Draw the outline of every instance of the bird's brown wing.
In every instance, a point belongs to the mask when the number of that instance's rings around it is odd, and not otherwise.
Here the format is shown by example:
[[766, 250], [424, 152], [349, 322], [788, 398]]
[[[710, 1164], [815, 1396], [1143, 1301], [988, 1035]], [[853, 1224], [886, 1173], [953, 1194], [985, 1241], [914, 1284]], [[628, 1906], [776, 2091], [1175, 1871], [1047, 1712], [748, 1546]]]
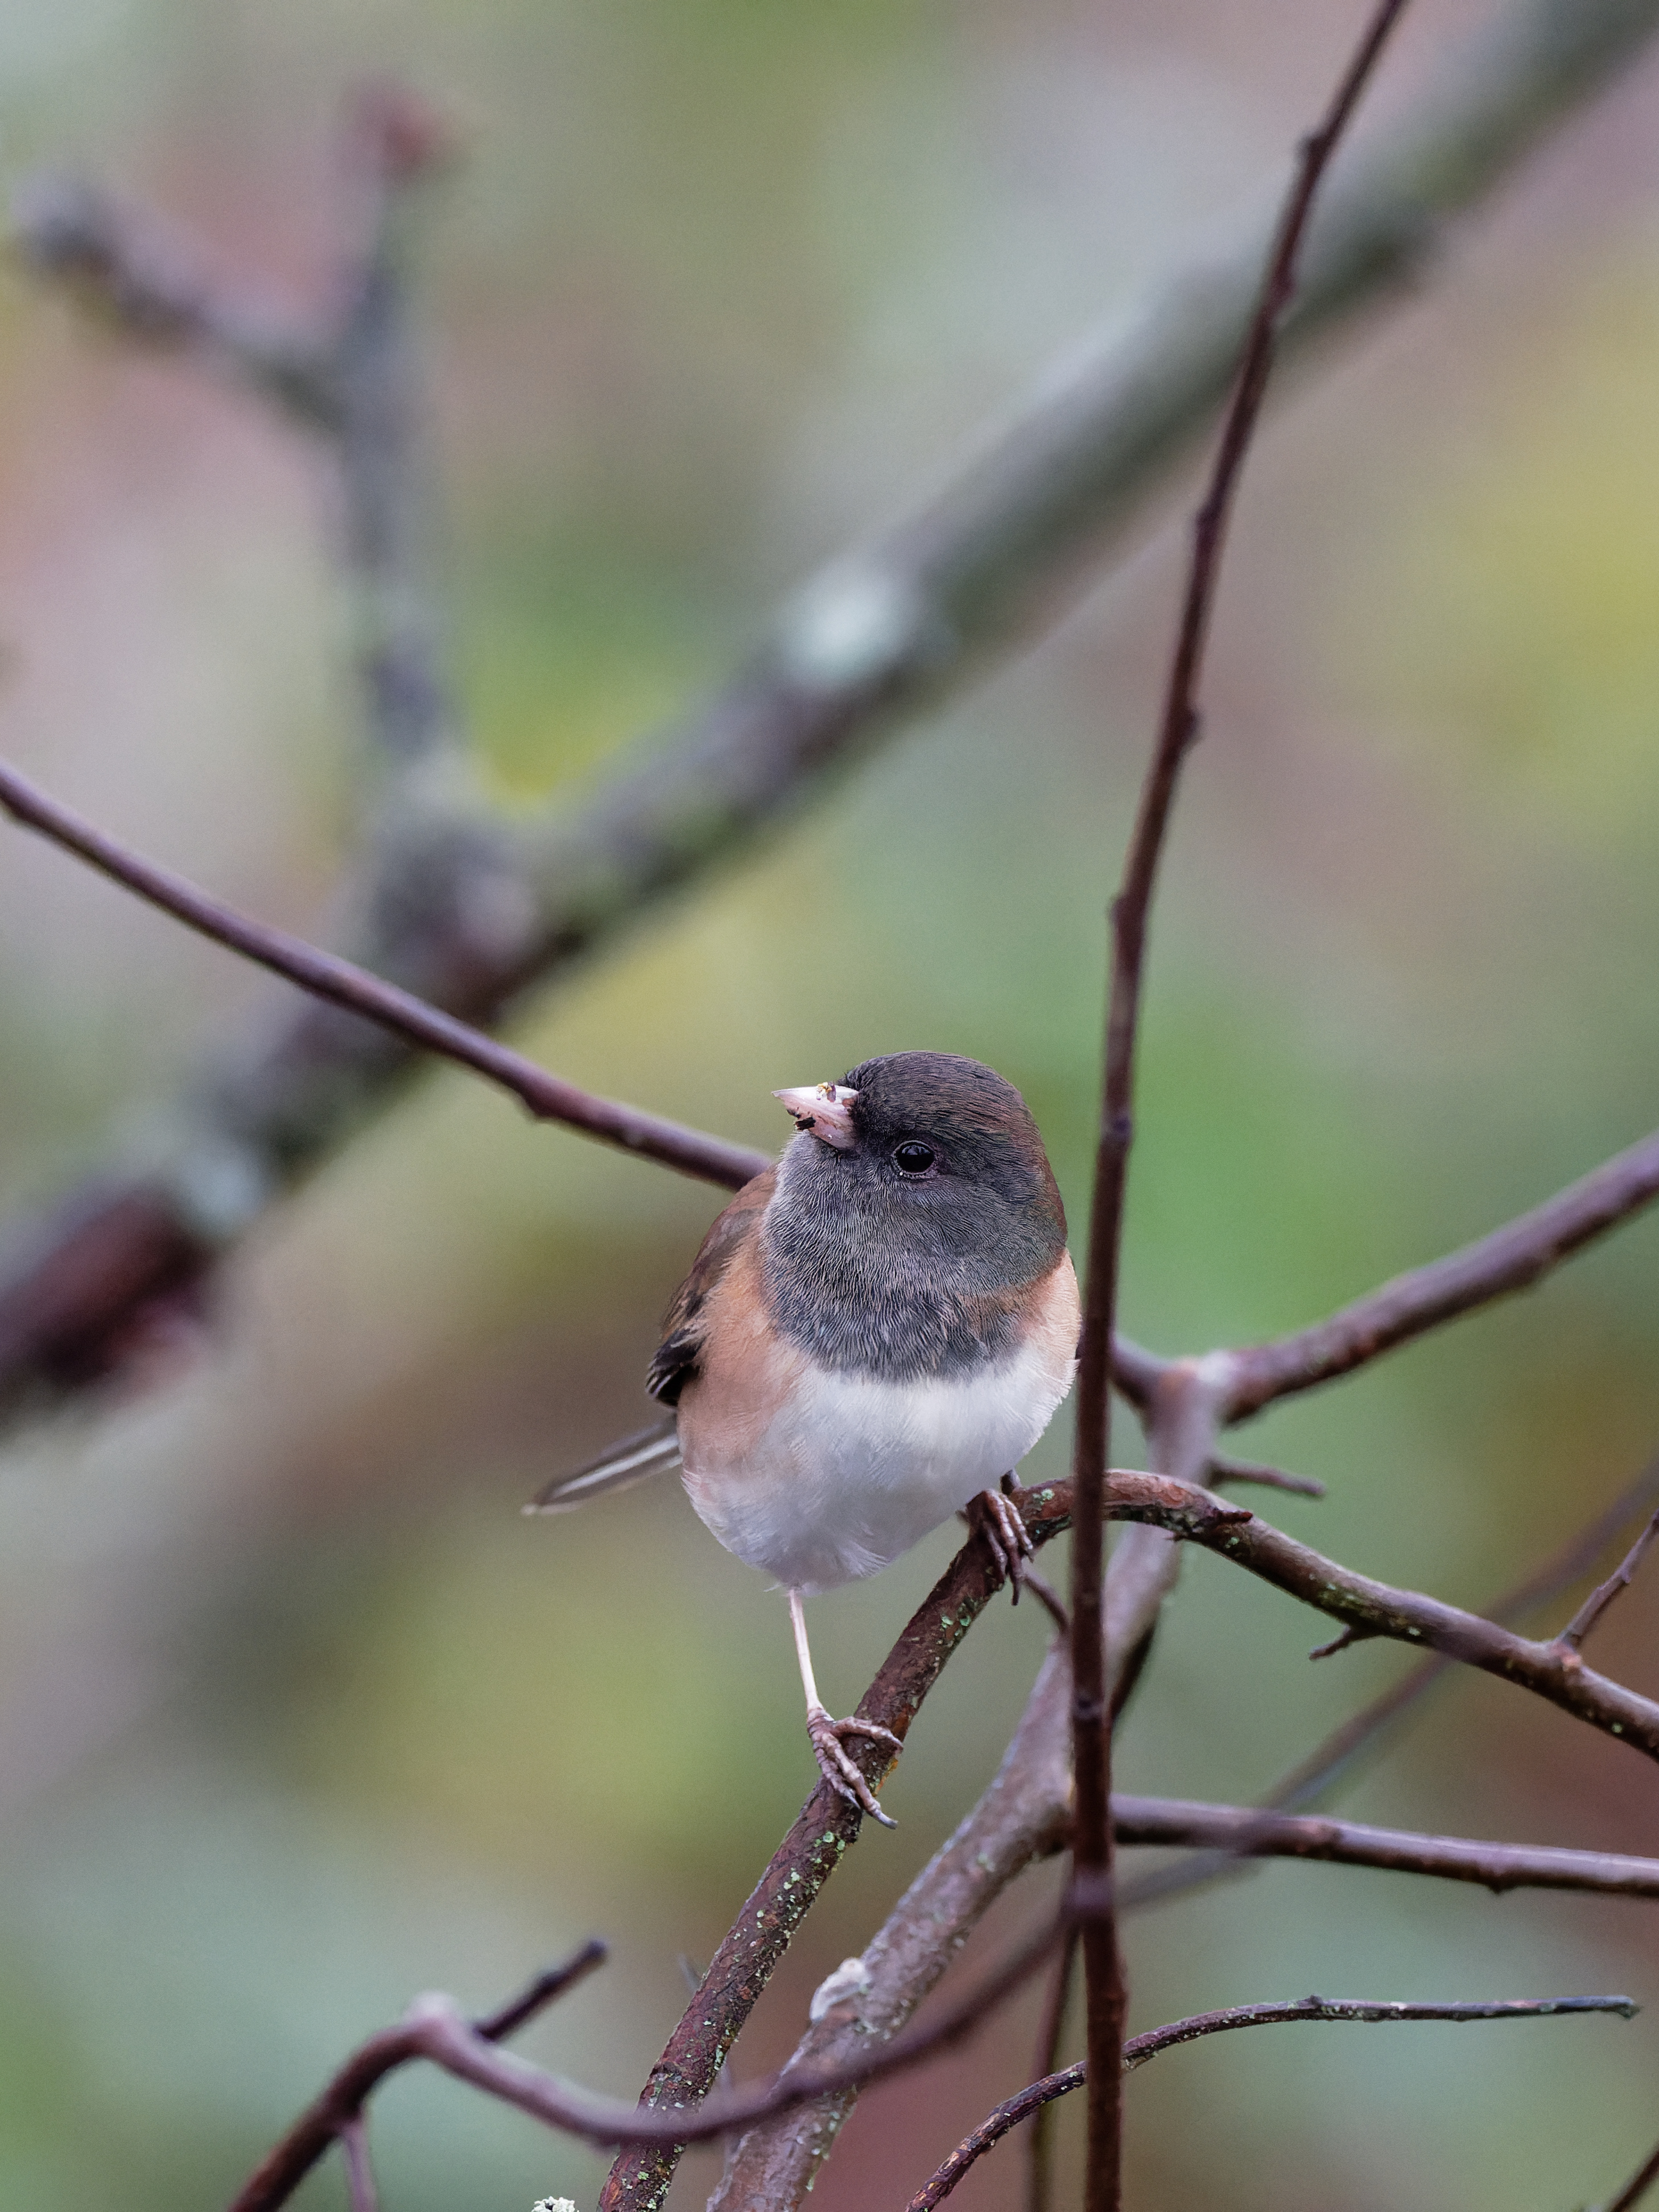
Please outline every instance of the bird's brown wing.
[[705, 1310], [711, 1291], [754, 1234], [775, 1188], [777, 1169], [769, 1169], [744, 1186], [708, 1230], [687, 1277], [676, 1293], [665, 1316], [662, 1338], [647, 1371], [647, 1394], [665, 1405], [674, 1406], [685, 1384], [696, 1372], [707, 1325]]

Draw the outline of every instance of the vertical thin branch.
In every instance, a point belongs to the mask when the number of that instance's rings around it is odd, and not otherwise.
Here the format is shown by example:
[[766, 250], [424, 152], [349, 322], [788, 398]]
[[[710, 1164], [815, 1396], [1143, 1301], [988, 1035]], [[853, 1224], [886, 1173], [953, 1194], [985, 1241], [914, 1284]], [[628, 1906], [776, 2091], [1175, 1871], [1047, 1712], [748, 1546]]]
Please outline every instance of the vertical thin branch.
[[1320, 128], [1304, 142], [1244, 346], [1208, 489], [1194, 522], [1188, 574], [1157, 744], [1145, 781], [1120, 890], [1112, 906], [1112, 946], [1103, 1085], [1089, 1243], [1074, 1457], [1075, 1489], [1073, 1561], [1073, 1756], [1077, 1807], [1071, 1906], [1081, 1926], [1086, 1993], [1088, 2147], [1085, 2212], [1116, 2212], [1121, 2203], [1122, 2043], [1127, 1998], [1115, 1924], [1110, 1797], [1111, 1725], [1105, 1689], [1105, 1627], [1103, 1597], [1104, 1473], [1109, 1458], [1109, 1354], [1115, 1315], [1146, 933], [1157, 875], [1182, 765], [1199, 732], [1199, 681], [1231, 506], [1272, 368], [1279, 324], [1295, 292], [1297, 256], [1321, 179], [1405, 1], [1382, 0], [1372, 15]]
[[[1040, 2025], [1033, 2075], [1037, 2081], [1054, 2075], [1058, 2068], [1058, 2056], [1076, 1965], [1079, 1939], [1074, 1925], [1056, 1962]], [[1027, 2212], [1050, 2212], [1053, 2194], [1054, 2118], [1052, 2098], [1036, 2105], [1029, 2136], [1025, 2205]]]

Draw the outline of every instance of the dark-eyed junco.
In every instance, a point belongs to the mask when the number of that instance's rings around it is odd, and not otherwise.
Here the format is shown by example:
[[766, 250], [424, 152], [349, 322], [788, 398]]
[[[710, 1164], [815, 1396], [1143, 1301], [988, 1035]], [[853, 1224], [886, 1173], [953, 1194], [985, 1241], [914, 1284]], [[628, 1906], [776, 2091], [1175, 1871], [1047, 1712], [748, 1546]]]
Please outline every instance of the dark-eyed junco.
[[713, 1224], [669, 1310], [647, 1382], [650, 1395], [675, 1409], [674, 1422], [628, 1438], [593, 1465], [548, 1487], [536, 1508], [556, 1511], [679, 1462], [693, 1509], [724, 1546], [787, 1589], [814, 1750], [822, 1772], [840, 1792], [884, 1819], [842, 1740], [854, 1732], [896, 1741], [862, 1721], [834, 1721], [817, 1698], [805, 1635], [802, 1598], [878, 1572], [945, 1520], [971, 1505], [1015, 1576], [1030, 1540], [1000, 1486], [1045, 1429], [1073, 1377], [1080, 1310], [1061, 1203], [1038, 1130], [1018, 1090], [985, 1065], [951, 1054], [911, 1051], [865, 1061], [838, 1083], [775, 1092], [799, 1129], [777, 1164], [744, 1186]]

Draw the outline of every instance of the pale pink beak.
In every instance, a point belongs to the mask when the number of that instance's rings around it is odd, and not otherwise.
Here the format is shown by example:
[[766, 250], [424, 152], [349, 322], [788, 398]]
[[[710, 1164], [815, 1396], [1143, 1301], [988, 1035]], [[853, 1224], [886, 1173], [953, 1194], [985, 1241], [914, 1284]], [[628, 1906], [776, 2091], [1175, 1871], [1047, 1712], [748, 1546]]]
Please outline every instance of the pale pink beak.
[[851, 1107], [860, 1094], [854, 1090], [829, 1082], [816, 1085], [780, 1090], [773, 1094], [795, 1120], [799, 1130], [837, 1150], [850, 1150], [856, 1141], [851, 1118]]

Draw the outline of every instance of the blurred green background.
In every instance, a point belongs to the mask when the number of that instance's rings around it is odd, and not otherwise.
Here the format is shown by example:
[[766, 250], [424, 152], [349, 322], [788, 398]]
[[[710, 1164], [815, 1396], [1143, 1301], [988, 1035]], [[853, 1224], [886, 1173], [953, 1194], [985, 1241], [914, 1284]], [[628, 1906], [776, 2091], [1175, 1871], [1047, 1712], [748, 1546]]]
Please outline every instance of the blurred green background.
[[[350, 2045], [428, 1985], [482, 2007], [589, 1931], [613, 1941], [613, 1965], [525, 2040], [545, 2063], [631, 2094], [683, 2002], [679, 1954], [705, 1960], [799, 1802], [810, 1774], [781, 1601], [708, 1540], [672, 1484], [541, 1524], [516, 1509], [547, 1477], [636, 1423], [656, 1318], [716, 1202], [705, 1190], [529, 1125], [483, 1088], [442, 1073], [354, 1144], [240, 1258], [209, 1338], [149, 1387], [10, 1438], [0, 1474], [0, 2203], [36, 2212], [214, 2205]], [[492, 781], [526, 802], [577, 777], [720, 675], [787, 583], [932, 483], [991, 406], [1280, 173], [1352, 32], [1318, 5], [905, 0], [811, 10], [771, 0], [13, 0], [0, 20], [0, 166], [84, 165], [301, 301], [322, 298], [338, 231], [340, 100], [365, 71], [400, 73], [459, 118], [471, 151], [432, 214], [424, 299], [459, 681]], [[1297, 379], [1252, 467], [1218, 623], [1206, 726], [1171, 848], [1156, 931], [1123, 1314], [1137, 1337], [1174, 1352], [1283, 1329], [1532, 1203], [1652, 1123], [1659, 1062], [1659, 76], [1647, 68], [1567, 134], [1462, 240], [1419, 297]], [[805, 818], [526, 1015], [520, 1041], [574, 1079], [762, 1144], [781, 1140], [770, 1089], [918, 1044], [981, 1055], [1024, 1086], [1081, 1228], [1100, 1024], [1103, 916], [1153, 715], [1180, 553], [1176, 502], [1054, 636], [885, 749]], [[361, 760], [326, 477], [303, 442], [187, 367], [132, 356], [12, 273], [0, 290], [0, 599], [5, 751], [111, 826], [267, 917], [324, 930]], [[1134, 2026], [1253, 1997], [1512, 1996], [1622, 1987], [1654, 2007], [1641, 2021], [1247, 2036], [1172, 2054], [1131, 2085], [1134, 2204], [1562, 2209], [1613, 2191], [1659, 2127], [1659, 1929], [1650, 1911], [1286, 1865], [1132, 1925]], [[1327, 1502], [1272, 1501], [1274, 1518], [1355, 1565], [1479, 1605], [1620, 1488], [1659, 1438], [1659, 1229], [1644, 1223], [1516, 1303], [1264, 1421], [1241, 1446], [1327, 1479]], [[33, 1201], [149, 1115], [264, 984], [9, 832], [0, 843], [0, 1200]], [[1310, 1669], [1320, 1622], [1204, 1556], [1189, 1559], [1119, 1755], [1126, 1786], [1247, 1797], [1402, 1663], [1375, 1648]], [[1483, 1678], [1455, 1683], [1344, 1802], [1360, 1817], [1477, 1834], [1653, 1850], [1659, 1784], [1636, 1758]], [[993, 1613], [952, 1663], [888, 1792], [899, 1833], [866, 1834], [810, 1920], [738, 2054], [753, 2074], [791, 2048], [811, 1987], [872, 1928], [988, 1778], [1042, 1649], [1040, 1613]], [[382, 2188], [395, 2212], [592, 2200], [605, 2162], [441, 2081], [404, 2076], [374, 2106]], [[865, 2099], [813, 2198], [829, 2212], [896, 2204], [1030, 2065], [1031, 2003], [970, 2051]], [[946, 1530], [875, 1583], [814, 1606], [820, 1680], [845, 1711], [953, 1546]], [[1654, 1575], [1601, 1632], [1597, 1662], [1656, 1693]], [[1425, 4], [1378, 94], [1397, 101], [1476, 9]], [[981, 2212], [1015, 2196], [1012, 2146], [958, 2195]], [[1008, 1901], [990, 1942], [1036, 1912], [1051, 1872]], [[701, 2204], [718, 2164], [696, 2153], [672, 2203]], [[331, 2168], [301, 2201], [344, 2203]]]

